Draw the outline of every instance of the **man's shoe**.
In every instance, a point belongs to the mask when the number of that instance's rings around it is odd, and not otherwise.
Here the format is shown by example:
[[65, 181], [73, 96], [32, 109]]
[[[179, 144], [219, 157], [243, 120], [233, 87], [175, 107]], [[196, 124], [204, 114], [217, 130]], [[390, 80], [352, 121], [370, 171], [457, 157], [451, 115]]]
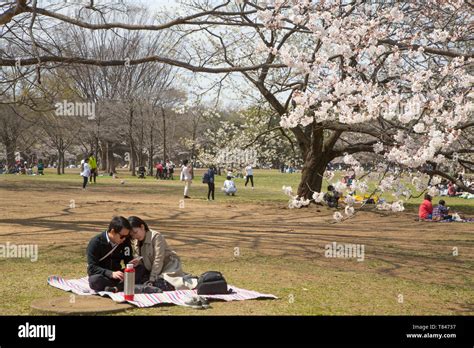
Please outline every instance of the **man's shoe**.
[[107, 286], [104, 288], [105, 293], [106, 292], [110, 292], [115, 293], [119, 292], [117, 287]]
[[190, 199], [192, 197], [187, 196], [184, 196], [185, 199]]

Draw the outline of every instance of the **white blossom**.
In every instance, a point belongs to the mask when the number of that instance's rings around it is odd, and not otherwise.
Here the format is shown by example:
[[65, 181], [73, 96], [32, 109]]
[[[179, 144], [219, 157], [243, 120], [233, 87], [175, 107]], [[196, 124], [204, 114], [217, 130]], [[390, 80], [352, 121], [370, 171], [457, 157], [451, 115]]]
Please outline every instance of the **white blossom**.
[[354, 207], [350, 206], [346, 206], [345, 209], [345, 213], [347, 216], [351, 216], [353, 215], [355, 211]]
[[317, 203], [319, 203], [323, 201], [324, 197], [324, 192], [314, 192], [312, 196], [313, 200]]
[[338, 222], [342, 221], [344, 217], [343, 216], [341, 213], [336, 211], [335, 213], [334, 211], [333, 218]]

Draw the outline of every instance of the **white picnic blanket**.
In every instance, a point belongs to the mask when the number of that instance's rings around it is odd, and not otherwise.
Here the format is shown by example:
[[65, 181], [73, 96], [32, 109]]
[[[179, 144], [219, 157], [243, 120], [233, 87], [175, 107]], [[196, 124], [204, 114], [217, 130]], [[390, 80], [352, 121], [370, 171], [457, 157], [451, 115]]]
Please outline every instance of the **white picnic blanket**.
[[[88, 277], [77, 279], [72, 279], [68, 280], [58, 276], [50, 276], [48, 279], [48, 284], [59, 289], [72, 292], [79, 295], [94, 295], [107, 296], [117, 302], [127, 302], [138, 307], [149, 307], [161, 304], [174, 304], [184, 306], [189, 306], [184, 303], [197, 295], [197, 290], [185, 290], [167, 291], [162, 293], [148, 294], [135, 294], [134, 301], [126, 301], [122, 292], [116, 293], [101, 291], [103, 292], [97, 292], [89, 288]], [[227, 285], [234, 292], [224, 295], [199, 295], [210, 300], [214, 299], [228, 301], [235, 301], [262, 298], [267, 298], [276, 299], [277, 297], [271, 294], [264, 294], [249, 290], [241, 289], [231, 285]]]

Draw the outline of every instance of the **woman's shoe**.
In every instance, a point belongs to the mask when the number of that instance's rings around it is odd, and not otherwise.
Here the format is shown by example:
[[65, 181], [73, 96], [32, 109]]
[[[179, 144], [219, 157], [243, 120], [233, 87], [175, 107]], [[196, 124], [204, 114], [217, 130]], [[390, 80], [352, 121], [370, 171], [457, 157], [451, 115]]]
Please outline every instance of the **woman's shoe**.
[[199, 297], [199, 299], [203, 308], [206, 309], [210, 308], [210, 306], [209, 302], [206, 298], [202, 297]]
[[199, 297], [192, 297], [191, 299], [185, 302], [185, 306], [186, 305], [194, 309], [204, 309], [203, 305]]

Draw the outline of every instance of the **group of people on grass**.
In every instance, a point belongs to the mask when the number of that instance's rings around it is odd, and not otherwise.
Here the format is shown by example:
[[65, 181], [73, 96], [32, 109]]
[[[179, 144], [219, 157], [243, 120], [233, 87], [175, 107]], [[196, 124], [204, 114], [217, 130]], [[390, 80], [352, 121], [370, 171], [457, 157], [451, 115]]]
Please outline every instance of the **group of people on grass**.
[[[40, 159], [35, 163], [29, 163], [21, 159], [16, 161], [14, 167], [10, 168], [7, 171], [7, 166], [2, 162], [0, 162], [0, 174], [6, 173], [10, 174], [29, 175], [44, 175], [44, 169], [45, 167], [42, 159]], [[38, 168], [37, 169], [36, 174], [34, 171], [34, 167]]]
[[432, 196], [425, 193], [423, 202], [420, 204], [419, 209], [418, 216], [420, 220], [425, 221], [449, 221], [474, 222], [474, 219], [463, 216], [456, 212], [451, 212], [449, 207], [446, 207], [446, 202], [442, 199], [440, 199], [437, 206], [433, 207], [432, 200]]
[[[460, 185], [458, 185], [452, 181], [443, 180], [437, 187], [439, 190], [441, 196], [458, 197], [470, 199], [474, 199], [474, 195], [464, 191]], [[458, 180], [463, 183], [466, 188], [474, 189], [474, 183], [469, 180], [464, 180], [464, 177], [461, 175], [459, 175]]]
[[135, 283], [137, 284], [136, 293], [155, 293], [164, 291], [194, 289], [197, 285], [197, 278], [182, 271], [181, 259], [169, 246], [162, 234], [157, 231], [150, 229], [147, 223], [139, 217], [133, 215], [127, 219], [121, 216], [114, 216], [107, 229], [90, 240], [87, 249], [88, 276], [90, 288], [96, 291], [121, 292], [124, 288], [124, 269], [122, 265], [133, 264], [135, 269]]
[[[181, 169], [180, 180], [184, 182], [184, 198], [187, 199], [191, 198], [189, 195], [191, 185], [194, 175], [192, 166], [188, 160], [184, 160]], [[215, 200], [215, 177], [218, 172], [216, 166], [210, 166], [203, 176], [202, 181], [203, 183], [208, 185], [207, 200]], [[222, 187], [222, 191], [228, 196], [230, 195], [235, 196], [237, 189], [236, 185], [233, 179], [233, 172], [229, 169], [225, 180]], [[252, 189], [254, 189], [253, 168], [250, 164], [245, 167], [245, 176], [246, 180], [244, 185], [246, 188], [250, 181]]]
[[[97, 173], [97, 162], [92, 152], [81, 161], [80, 170], [80, 174], [83, 179], [82, 189], [85, 190], [89, 181], [96, 183]], [[184, 182], [184, 198], [188, 199], [190, 198], [189, 193], [194, 175], [193, 168], [187, 159], [183, 161], [181, 168], [180, 180]], [[211, 166], [203, 176], [203, 183], [208, 184], [208, 189], [207, 200], [215, 200], [215, 176], [219, 172], [215, 166]], [[173, 179], [174, 165], [171, 161], [166, 160], [166, 163], [159, 162], [156, 167], [156, 178], [165, 179]], [[236, 196], [237, 188], [233, 179], [232, 172], [229, 172], [223, 184], [222, 191], [227, 195]], [[252, 166], [250, 164], [245, 167], [245, 186], [247, 186], [250, 181], [252, 189], [254, 189], [253, 170]]]
[[[418, 216], [420, 220], [427, 221], [454, 221], [459, 220], [468, 221], [463, 217], [456, 213], [451, 213], [449, 207], [446, 207], [446, 203], [444, 199], [440, 199], [437, 205], [433, 208], [432, 200], [432, 196], [427, 193], [424, 196], [424, 200], [419, 207]], [[326, 192], [323, 197], [324, 202], [331, 208], [338, 208], [339, 201], [341, 197], [341, 193], [336, 190], [334, 186], [329, 185]]]
[[156, 179], [167, 180], [173, 180], [173, 179], [175, 164], [168, 159], [165, 162], [161, 161], [155, 164], [156, 173], [155, 177]]
[[433, 208], [432, 201], [432, 196], [428, 194], [424, 194], [424, 199], [419, 208], [418, 217], [422, 220], [431, 220], [435, 221], [448, 220], [452, 220], [454, 216], [449, 213], [450, 208], [446, 207], [446, 203], [443, 199], [439, 200], [438, 205]]

